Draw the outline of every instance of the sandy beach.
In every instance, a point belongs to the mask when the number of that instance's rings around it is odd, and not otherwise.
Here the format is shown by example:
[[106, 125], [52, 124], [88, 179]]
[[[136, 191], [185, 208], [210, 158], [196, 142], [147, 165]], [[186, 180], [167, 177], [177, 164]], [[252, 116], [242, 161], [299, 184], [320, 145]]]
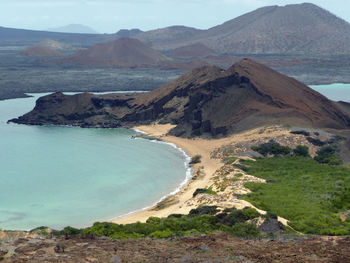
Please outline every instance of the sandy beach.
[[192, 198], [193, 192], [198, 188], [204, 188], [208, 185], [210, 177], [214, 172], [222, 166], [222, 164], [219, 159], [214, 159], [210, 158], [210, 153], [217, 147], [217, 143], [210, 143], [210, 140], [196, 139], [188, 139], [165, 135], [174, 126], [170, 125], [150, 125], [148, 126], [141, 126], [133, 127], [136, 129], [146, 133], [151, 136], [157, 137], [166, 142], [173, 143], [177, 146], [185, 151], [188, 155], [192, 157], [198, 154], [202, 156], [200, 164], [193, 165], [193, 172], [203, 166], [204, 176], [198, 180], [192, 180], [179, 192], [175, 196], [177, 200], [176, 203], [160, 210], [155, 210], [153, 208], [143, 211], [121, 218], [116, 218], [113, 222], [126, 224], [139, 221], [144, 223], [150, 216], [165, 217], [174, 213], [187, 213], [194, 207], [185, 206], [185, 202]]
[[[187, 214], [191, 209], [196, 208], [200, 205], [217, 205], [220, 207], [234, 207], [241, 209], [247, 206], [254, 207], [248, 202], [237, 198], [235, 194], [245, 194], [250, 191], [243, 186], [245, 182], [259, 182], [264, 183], [264, 180], [245, 174], [242, 175], [242, 170], [228, 170], [219, 156], [215, 156], [214, 152], [221, 147], [228, 145], [234, 145], [234, 148], [240, 149], [236, 154], [241, 158], [248, 158], [244, 156], [239, 156], [239, 151], [246, 151], [246, 143], [267, 141], [272, 138], [285, 141], [291, 146], [301, 144], [308, 145], [312, 151], [312, 145], [308, 144], [304, 137], [299, 135], [291, 135], [290, 130], [282, 127], [264, 127], [244, 132], [220, 139], [204, 139], [200, 138], [190, 139], [166, 135], [173, 125], [168, 124], [164, 125], [154, 124], [145, 126], [138, 126], [134, 128], [151, 136], [156, 137], [166, 142], [172, 143], [184, 150], [190, 156], [201, 155], [201, 162], [192, 166], [193, 172], [193, 178], [178, 193], [173, 196], [169, 197], [154, 207], [122, 217], [112, 219], [114, 223], [124, 224], [138, 222], [145, 222], [150, 216], [161, 217], [166, 217], [171, 214]], [[199, 188], [212, 188], [219, 193], [215, 195], [201, 194], [193, 198], [193, 193]], [[220, 188], [229, 180], [233, 183], [226, 187], [219, 194]], [[239, 180], [231, 180], [239, 173]], [[279, 218], [286, 225], [286, 220]], [[261, 214], [266, 212], [257, 209]]]

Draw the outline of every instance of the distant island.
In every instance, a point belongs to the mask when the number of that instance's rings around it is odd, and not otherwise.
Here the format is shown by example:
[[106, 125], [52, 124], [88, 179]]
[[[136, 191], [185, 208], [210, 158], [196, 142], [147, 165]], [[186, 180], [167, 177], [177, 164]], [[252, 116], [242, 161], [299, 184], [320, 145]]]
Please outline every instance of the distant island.
[[54, 28], [48, 28], [43, 31], [47, 31], [54, 32], [67, 33], [71, 33], [90, 34], [98, 34], [100, 33], [88, 26], [79, 24], [70, 24], [65, 26]]

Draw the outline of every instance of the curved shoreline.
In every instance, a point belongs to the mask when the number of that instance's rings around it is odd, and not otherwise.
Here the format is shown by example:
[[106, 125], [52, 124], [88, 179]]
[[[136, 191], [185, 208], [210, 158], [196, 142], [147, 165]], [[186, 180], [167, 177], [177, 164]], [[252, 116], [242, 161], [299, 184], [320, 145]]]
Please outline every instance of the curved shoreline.
[[[154, 205], [143, 209], [142, 211], [138, 211], [121, 216], [115, 217], [110, 221], [120, 224], [125, 224], [137, 222], [145, 222], [150, 216], [161, 217], [166, 217], [171, 214], [178, 213], [186, 214], [197, 205], [188, 204], [192, 197], [194, 191], [198, 188], [206, 188], [212, 176], [222, 165], [221, 160], [210, 158], [210, 153], [217, 148], [217, 144], [222, 142], [219, 140], [189, 139], [166, 135], [170, 129], [175, 126], [168, 124], [164, 125], [157, 125], [137, 126], [132, 128], [162, 140], [162, 143], [166, 143], [183, 151], [189, 156], [193, 156], [199, 153], [202, 157], [202, 162], [191, 166], [193, 172], [200, 170], [205, 174], [194, 180], [194, 176], [182, 184], [180, 189], [161, 201]], [[163, 204], [165, 205], [160, 208], [158, 206]]]
[[[193, 175], [193, 170], [190, 164], [191, 158], [186, 152], [186, 151], [176, 145], [176, 144], [160, 140], [148, 140], [154, 143], [159, 143], [168, 145], [174, 148], [182, 153], [184, 157], [185, 161], [184, 160], [185, 168], [185, 177], [184, 181], [182, 181], [178, 187], [177, 187], [171, 192], [162, 197], [157, 201], [150, 205], [127, 213], [113, 218], [108, 221], [113, 221], [125, 218], [132, 215], [145, 211], [152, 208], [156, 206], [168, 198], [175, 195], [180, 192], [182, 188], [183, 188], [188, 184], [191, 179]], [[150, 134], [144, 131], [143, 131], [136, 128], [132, 128], [135, 132], [146, 135]], [[143, 139], [141, 138], [134, 138], [137, 139]]]
[[[235, 207], [237, 209], [242, 209], [245, 207], [252, 207], [262, 214], [267, 212], [257, 208], [250, 203], [237, 197], [236, 194], [240, 195], [249, 193], [249, 190], [244, 187], [244, 182], [257, 182], [264, 183], [265, 181], [250, 175], [246, 174], [239, 180], [239, 184], [215, 195], [204, 196], [198, 195], [194, 197], [193, 194], [198, 188], [209, 188], [213, 187], [217, 189], [218, 187], [215, 183], [216, 178], [222, 177], [225, 165], [220, 158], [216, 158], [211, 155], [216, 150], [224, 146], [240, 144], [252, 140], [268, 138], [276, 136], [290, 136], [290, 131], [282, 127], [277, 127], [264, 128], [263, 134], [259, 128], [247, 131], [227, 137], [218, 139], [189, 138], [183, 138], [167, 135], [169, 130], [175, 126], [168, 124], [163, 125], [157, 124], [150, 125], [133, 127], [138, 130], [142, 131], [167, 143], [173, 144], [178, 148], [182, 149], [190, 156], [201, 155], [201, 163], [193, 164], [192, 167], [194, 176], [175, 194], [165, 199], [160, 203], [143, 209], [143, 210], [127, 214], [122, 217], [113, 218], [111, 221], [118, 224], [126, 224], [138, 222], [146, 222], [149, 217], [167, 217], [171, 214], [188, 214], [190, 210], [196, 208], [201, 205], [216, 205], [225, 208]], [[278, 219], [282, 224], [287, 225], [288, 221], [280, 216]]]

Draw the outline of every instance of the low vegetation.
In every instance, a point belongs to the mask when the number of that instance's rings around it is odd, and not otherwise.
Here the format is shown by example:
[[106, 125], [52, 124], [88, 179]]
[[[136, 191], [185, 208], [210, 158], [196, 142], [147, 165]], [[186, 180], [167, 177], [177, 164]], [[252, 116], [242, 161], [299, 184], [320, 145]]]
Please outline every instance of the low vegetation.
[[[327, 235], [350, 235], [350, 218], [340, 220], [339, 213], [350, 209], [350, 170], [344, 167], [320, 163], [310, 158], [297, 156], [279, 156], [271, 158], [261, 158], [254, 161], [241, 161], [241, 164], [248, 173], [267, 180], [267, 184], [253, 183], [248, 183], [244, 185], [253, 192], [243, 197], [243, 198], [262, 210], [270, 211], [289, 220], [289, 225], [296, 230], [303, 233]], [[321, 148], [315, 158], [319, 161], [327, 159], [327, 154], [335, 154], [328, 148]]]
[[317, 162], [325, 164], [334, 165], [338, 165], [342, 164], [342, 160], [336, 155], [336, 148], [331, 146], [324, 146], [317, 151], [317, 156], [314, 158]]
[[320, 139], [309, 137], [305, 138], [312, 144], [316, 146], [323, 146], [327, 143], [320, 140]]
[[245, 222], [260, 216], [260, 215], [254, 208], [246, 208], [242, 210], [229, 209], [219, 212], [216, 206], [204, 206], [196, 209], [192, 209], [188, 215], [184, 215], [178, 214], [170, 215], [166, 218], [150, 217], [146, 223], [137, 223], [122, 225], [105, 222], [101, 223], [97, 222], [92, 225], [94, 226], [83, 229], [78, 229], [70, 227], [66, 227], [61, 231], [55, 231], [54, 235], [74, 235], [108, 237], [114, 239], [141, 238], [145, 237], [156, 238], [165, 238], [179, 236], [185, 236], [197, 234], [208, 234], [219, 231], [227, 233], [234, 236], [245, 237], [255, 237], [259, 235], [258, 229], [252, 224]]
[[234, 163], [237, 159], [237, 157], [231, 156], [227, 156], [229, 157], [225, 157], [224, 160], [223, 159], [225, 165], [228, 165]]
[[195, 156], [191, 158], [190, 164], [196, 164], [201, 162], [201, 155], [195, 155]]
[[217, 193], [213, 190], [210, 188], [197, 188], [193, 194], [193, 197], [197, 196], [199, 194], [207, 194], [216, 195]]
[[294, 131], [289, 132], [292, 134], [299, 135], [310, 136], [310, 132], [303, 130], [298, 130]]
[[293, 151], [294, 155], [297, 156], [306, 157], [310, 157], [309, 150], [307, 146], [298, 145]]
[[259, 153], [264, 156], [271, 155], [286, 155], [290, 153], [291, 151], [291, 149], [287, 146], [282, 146], [278, 143], [272, 140], [267, 143], [262, 144], [257, 146], [252, 146], [251, 149], [258, 152]]

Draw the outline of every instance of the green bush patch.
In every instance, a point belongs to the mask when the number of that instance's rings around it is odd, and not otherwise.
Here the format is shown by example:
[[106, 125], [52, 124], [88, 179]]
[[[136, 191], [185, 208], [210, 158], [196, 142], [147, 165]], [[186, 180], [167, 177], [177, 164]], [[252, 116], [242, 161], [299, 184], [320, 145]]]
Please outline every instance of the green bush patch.
[[198, 188], [198, 190], [197, 188], [193, 194], [193, 198], [194, 197], [199, 194], [206, 194], [217, 195], [217, 192], [216, 192], [210, 188]]
[[144, 223], [137, 223], [122, 225], [106, 222], [101, 223], [99, 222], [94, 223], [93, 226], [83, 229], [76, 229], [68, 226], [61, 231], [55, 231], [55, 235], [80, 235], [88, 237], [97, 236], [103, 236], [115, 239], [140, 238], [146, 237], [157, 238], [166, 238], [178, 236], [185, 236], [197, 234], [208, 234], [217, 231], [222, 231], [235, 236], [244, 237], [254, 237], [259, 235], [259, 231], [254, 225], [246, 223], [247, 220], [260, 216], [258, 212], [251, 208], [246, 208], [242, 210], [238, 210], [234, 209], [226, 210], [218, 215], [214, 216], [219, 211], [216, 206], [205, 206], [192, 210], [190, 215], [171, 215], [166, 218], [151, 217]]
[[350, 235], [350, 222], [342, 222], [337, 213], [350, 209], [350, 170], [344, 167], [321, 164], [310, 158], [298, 157], [275, 157], [273, 158], [264, 158], [253, 161], [244, 161], [244, 165], [248, 168], [248, 173], [267, 180], [268, 184], [248, 183], [245, 185], [253, 192], [243, 197], [243, 198], [263, 210], [276, 214], [289, 220], [291, 226], [296, 230], [304, 233], [328, 235]]
[[309, 152], [309, 150], [307, 146], [298, 145], [293, 151], [295, 156], [308, 157], [310, 157]]
[[224, 163], [225, 165], [229, 165], [236, 161], [238, 159], [235, 157], [225, 157], [224, 159]]
[[196, 164], [201, 162], [201, 155], [196, 155], [192, 158], [191, 159], [190, 164]]
[[290, 153], [291, 151], [291, 149], [287, 146], [282, 146], [278, 143], [272, 140], [267, 143], [262, 144], [258, 146], [252, 146], [251, 149], [259, 153], [264, 156], [271, 155], [286, 155]]
[[339, 165], [343, 163], [341, 159], [337, 156], [336, 155], [336, 150], [334, 147], [330, 146], [322, 146], [317, 152], [317, 156], [314, 157], [315, 160], [320, 163], [332, 165]]

